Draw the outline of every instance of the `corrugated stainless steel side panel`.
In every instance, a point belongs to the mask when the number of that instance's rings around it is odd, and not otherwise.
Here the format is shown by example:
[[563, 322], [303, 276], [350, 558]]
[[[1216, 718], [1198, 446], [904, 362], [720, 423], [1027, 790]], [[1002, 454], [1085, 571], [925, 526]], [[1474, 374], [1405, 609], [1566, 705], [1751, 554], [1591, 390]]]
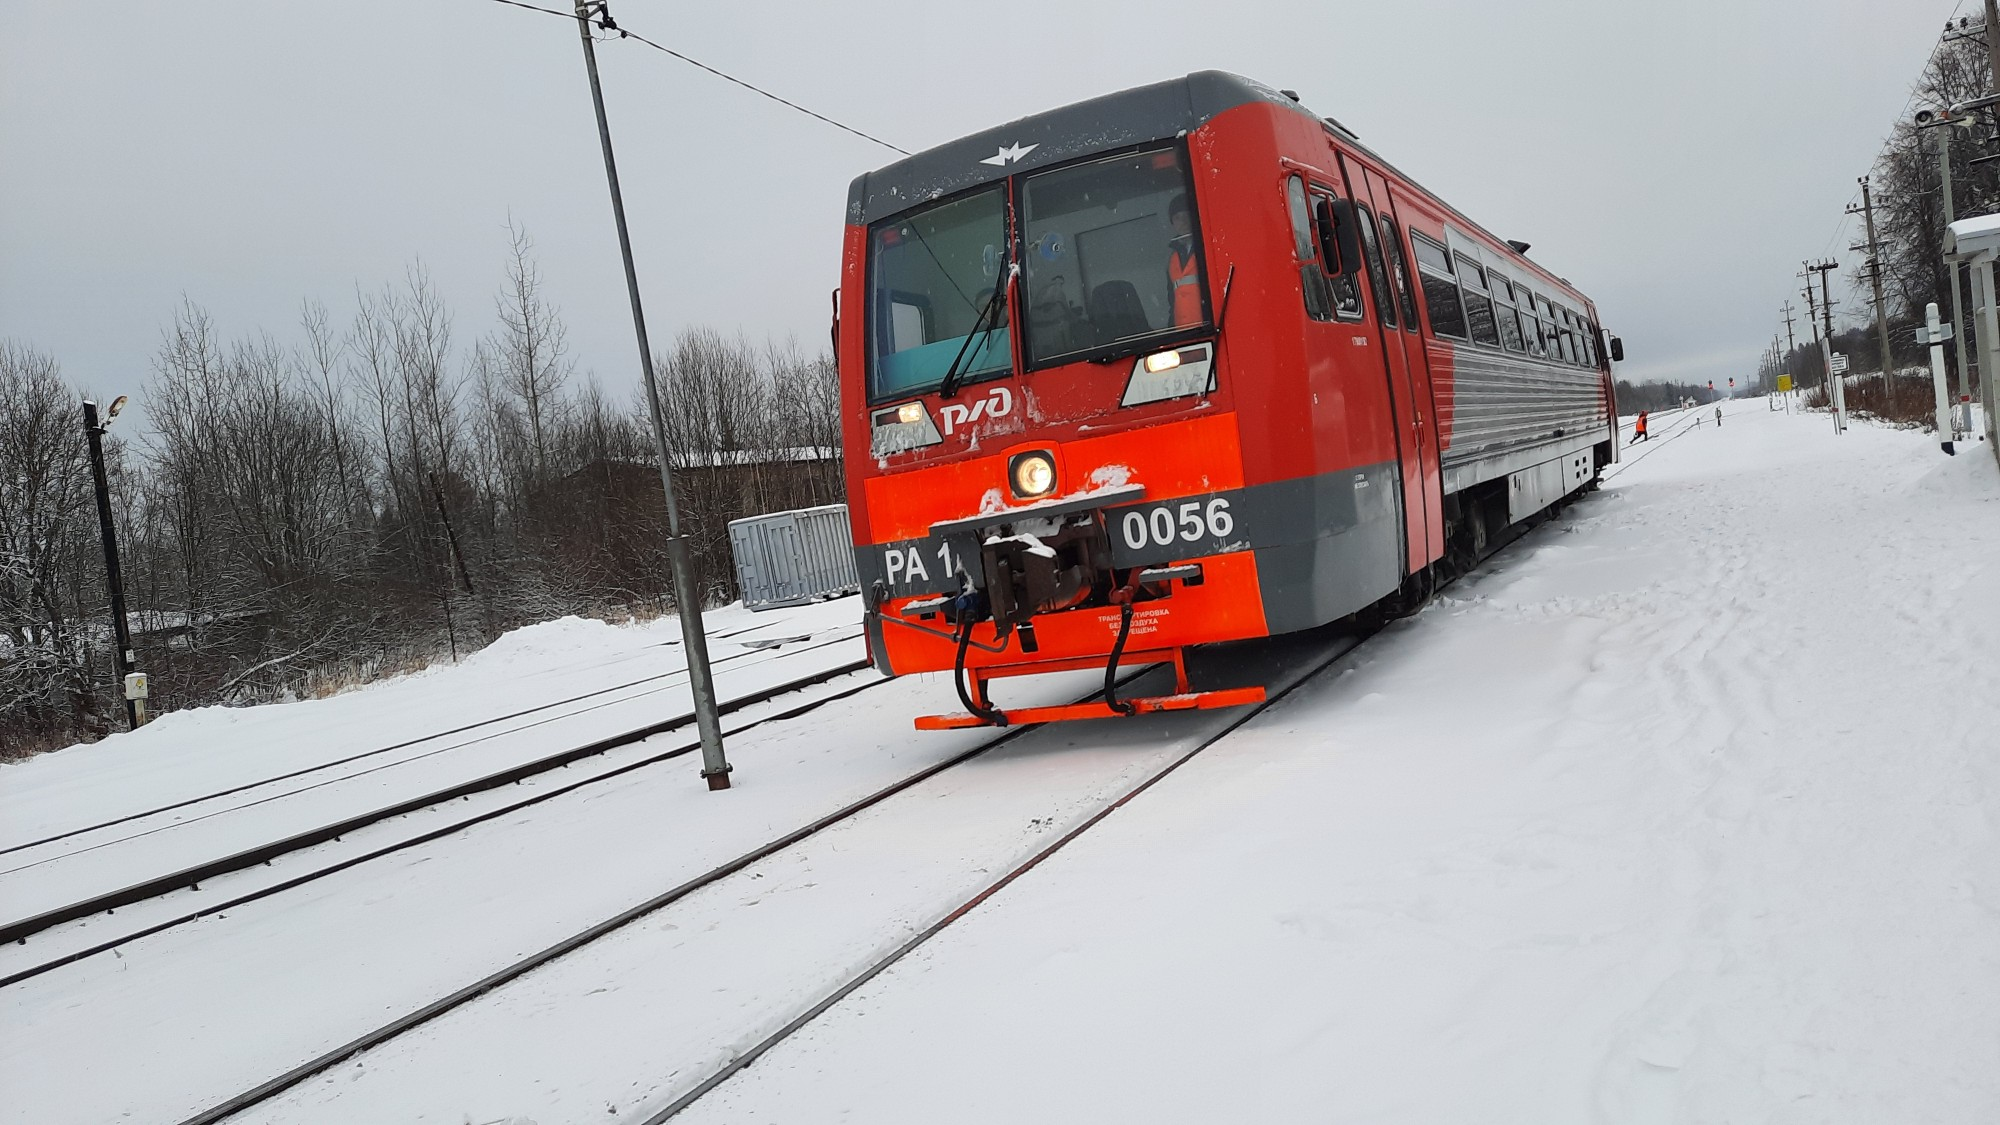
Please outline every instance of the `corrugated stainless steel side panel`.
[[736, 572], [745, 606], [754, 610], [794, 605], [859, 589], [846, 505], [829, 506], [773, 513], [731, 521], [728, 528]]
[[1466, 344], [1453, 348], [1452, 409], [1442, 460], [1445, 468], [1544, 443], [1573, 441], [1578, 435], [1600, 433], [1608, 441], [1610, 424], [1599, 373], [1593, 370], [1544, 364]]

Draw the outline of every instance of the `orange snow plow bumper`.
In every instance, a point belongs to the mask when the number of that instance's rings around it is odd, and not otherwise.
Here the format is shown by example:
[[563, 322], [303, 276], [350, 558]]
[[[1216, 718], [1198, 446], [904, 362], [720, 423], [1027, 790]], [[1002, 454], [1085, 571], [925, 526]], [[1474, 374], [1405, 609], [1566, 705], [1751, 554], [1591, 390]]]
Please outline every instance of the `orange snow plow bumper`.
[[[1220, 708], [1262, 702], [1266, 698], [1265, 688], [1255, 687], [1132, 699], [1127, 701], [1133, 708], [1132, 714]], [[999, 712], [1010, 725], [1026, 725], [1082, 719], [1127, 717], [1123, 712], [1115, 711], [1106, 703], [1100, 702], [1003, 710]], [[994, 725], [979, 717], [965, 713], [919, 716], [914, 722], [918, 730], [937, 731]]]
[[[987, 726], [1029, 725], [1073, 720], [1127, 717], [1152, 713], [1222, 708], [1264, 702], [1267, 690], [1260, 686], [1194, 692], [1189, 684], [1181, 649], [1128, 653], [1120, 655], [1119, 665], [1172, 664], [1178, 689], [1173, 694], [1120, 700], [1119, 710], [1103, 700], [1063, 705], [992, 710], [1000, 722], [966, 712], [916, 717], [916, 730], [937, 731]], [[999, 677], [1104, 667], [1102, 661], [1086, 658], [971, 670], [971, 690], [975, 706], [991, 708], [988, 684]]]

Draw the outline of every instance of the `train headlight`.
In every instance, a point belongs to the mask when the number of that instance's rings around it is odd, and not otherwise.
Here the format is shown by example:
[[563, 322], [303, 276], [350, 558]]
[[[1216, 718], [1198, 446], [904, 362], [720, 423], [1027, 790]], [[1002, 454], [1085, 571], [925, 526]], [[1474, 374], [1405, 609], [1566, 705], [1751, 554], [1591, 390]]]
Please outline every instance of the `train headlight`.
[[1046, 495], [1054, 489], [1056, 482], [1056, 473], [1052, 457], [1047, 452], [1036, 451], [1016, 455], [1010, 460], [1009, 475], [1012, 490], [1018, 498], [1031, 498]]
[[904, 424], [914, 424], [919, 422], [924, 416], [923, 406], [917, 402], [910, 402], [901, 405], [897, 411], [897, 420]]
[[1178, 349], [1156, 353], [1145, 357], [1143, 364], [1146, 371], [1150, 373], [1157, 373], [1173, 369], [1180, 366], [1182, 362], [1181, 351]]

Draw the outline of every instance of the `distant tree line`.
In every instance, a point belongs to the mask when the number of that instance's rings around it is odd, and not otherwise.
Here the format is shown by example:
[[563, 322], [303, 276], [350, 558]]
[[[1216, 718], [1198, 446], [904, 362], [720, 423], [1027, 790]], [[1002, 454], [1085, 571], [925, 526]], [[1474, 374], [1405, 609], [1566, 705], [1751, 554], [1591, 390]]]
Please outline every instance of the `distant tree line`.
[[[508, 628], [565, 614], [654, 613], [669, 607], [665, 513], [643, 392], [617, 403], [577, 370], [561, 316], [546, 294], [525, 232], [515, 229], [492, 321], [469, 342], [420, 265], [399, 285], [360, 294], [341, 324], [319, 303], [303, 303], [297, 328], [284, 340], [265, 331], [227, 340], [200, 306], [184, 304], [165, 334], [142, 394], [144, 430], [131, 428], [131, 413], [108, 433], [106, 452], [138, 664], [151, 675], [154, 710], [315, 694], [479, 646]], [[92, 480], [79, 413], [86, 391], [65, 381], [56, 358], [20, 340], [0, 340], [0, 757], [103, 735], [121, 715]], [[746, 514], [841, 501], [838, 390], [832, 357], [695, 328], [682, 333], [656, 364], [682, 516], [710, 599], [734, 596], [725, 523]]]
[[1684, 402], [1691, 399], [1700, 405], [1715, 401], [1719, 396], [1702, 384], [1672, 382], [1668, 381], [1635, 383], [1618, 379], [1615, 384], [1616, 404], [1620, 415], [1631, 415], [1643, 411], [1658, 411], [1680, 406]]

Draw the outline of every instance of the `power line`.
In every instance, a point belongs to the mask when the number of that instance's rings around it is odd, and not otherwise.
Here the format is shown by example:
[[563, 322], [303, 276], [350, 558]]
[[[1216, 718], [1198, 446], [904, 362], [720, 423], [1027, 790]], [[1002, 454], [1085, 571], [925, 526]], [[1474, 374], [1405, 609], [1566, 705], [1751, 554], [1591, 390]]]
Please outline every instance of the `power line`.
[[760, 95], [859, 137], [905, 156], [912, 155], [909, 151], [880, 139], [737, 78], [679, 52], [639, 35], [607, 24], [603, 25], [609, 30], [617, 30], [621, 36], [630, 38]]
[[[643, 36], [620, 27], [610, 16], [606, 5], [600, 1], [594, 4], [596, 26], [621, 38], [629, 38], [738, 86], [860, 138], [905, 156], [912, 155], [909, 151], [769, 91]], [[494, 2], [572, 20], [581, 18], [577, 14], [515, 0], [494, 0]]]

